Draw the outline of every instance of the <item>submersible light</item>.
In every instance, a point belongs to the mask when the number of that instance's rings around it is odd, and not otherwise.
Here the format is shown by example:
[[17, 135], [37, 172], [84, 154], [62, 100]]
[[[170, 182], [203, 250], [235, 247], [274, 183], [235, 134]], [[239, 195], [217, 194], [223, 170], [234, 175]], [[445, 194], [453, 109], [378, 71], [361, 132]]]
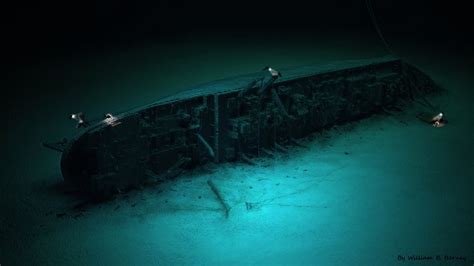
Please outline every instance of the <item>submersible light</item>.
[[69, 118], [72, 120], [76, 120], [77, 122], [77, 123], [76, 127], [78, 128], [83, 127], [87, 127], [88, 125], [88, 124], [85, 120], [85, 115], [81, 112], [77, 113], [75, 113], [70, 115]]
[[119, 124], [121, 123], [116, 121], [118, 121], [118, 118], [109, 113], [108, 113], [104, 115], [106, 116], [105, 117], [104, 122], [109, 125], [114, 126], [118, 125]]
[[274, 78], [280, 77], [282, 76], [280, 72], [272, 68], [267, 66], [267, 67], [264, 68], [264, 70], [268, 70]]
[[445, 123], [445, 120], [443, 118], [444, 115], [443, 112], [441, 112], [432, 118], [433, 126], [436, 127], [443, 127]]

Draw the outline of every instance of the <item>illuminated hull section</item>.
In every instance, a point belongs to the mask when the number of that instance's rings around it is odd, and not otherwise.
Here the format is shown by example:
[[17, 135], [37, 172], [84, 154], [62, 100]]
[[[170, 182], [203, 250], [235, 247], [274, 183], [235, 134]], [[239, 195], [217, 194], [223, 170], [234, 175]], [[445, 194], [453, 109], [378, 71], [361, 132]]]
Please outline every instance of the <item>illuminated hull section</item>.
[[241, 161], [252, 163], [252, 158], [285, 150], [310, 134], [329, 126], [366, 117], [394, 104], [401, 99], [408, 100], [430, 93], [438, 89], [430, 78], [412, 66], [396, 58], [386, 57], [377, 59], [340, 62], [324, 66], [311, 66], [281, 71], [282, 77], [274, 80], [261, 73], [253, 74], [209, 83], [160, 100], [152, 104], [115, 116], [113, 121], [102, 121], [89, 127], [64, 147], [61, 163], [62, 172], [66, 182], [80, 190], [101, 195], [105, 195], [137, 186], [148, 180], [166, 180], [177, 176], [184, 171], [211, 161], [217, 163], [233, 161]]

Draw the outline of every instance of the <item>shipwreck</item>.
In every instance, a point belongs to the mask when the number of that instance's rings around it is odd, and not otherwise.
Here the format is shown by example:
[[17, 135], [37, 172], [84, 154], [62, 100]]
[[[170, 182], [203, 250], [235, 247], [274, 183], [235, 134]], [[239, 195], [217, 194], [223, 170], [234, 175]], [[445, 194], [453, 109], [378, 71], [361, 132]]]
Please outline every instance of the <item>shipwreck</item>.
[[218, 163], [237, 161], [252, 163], [253, 158], [285, 150], [310, 134], [333, 125], [366, 117], [393, 105], [402, 100], [411, 100], [439, 89], [430, 78], [415, 67], [395, 57], [383, 57], [373, 59], [342, 61], [322, 66], [308, 66], [278, 71], [267, 66], [260, 72], [207, 83], [171, 96], [160, 99], [153, 103], [120, 114], [107, 114], [105, 118], [94, 122], [86, 122], [82, 113], [73, 116], [82, 128], [79, 134], [67, 140], [43, 143], [46, 147], [62, 152], [61, 169], [65, 182], [78, 190], [98, 195], [106, 195], [142, 184], [148, 180], [161, 181], [175, 177], [191, 168], [210, 162]]

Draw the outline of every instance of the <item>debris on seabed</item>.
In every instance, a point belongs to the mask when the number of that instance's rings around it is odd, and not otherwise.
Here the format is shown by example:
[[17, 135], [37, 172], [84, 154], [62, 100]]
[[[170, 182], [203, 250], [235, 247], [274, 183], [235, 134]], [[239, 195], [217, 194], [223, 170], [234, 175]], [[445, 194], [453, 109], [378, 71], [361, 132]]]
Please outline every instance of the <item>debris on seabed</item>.
[[216, 197], [222, 206], [224, 210], [225, 214], [225, 218], [228, 218], [230, 210], [230, 208], [228, 204], [226, 203], [217, 187], [215, 185], [213, 181], [212, 180], [208, 180], [207, 183], [216, 196]]

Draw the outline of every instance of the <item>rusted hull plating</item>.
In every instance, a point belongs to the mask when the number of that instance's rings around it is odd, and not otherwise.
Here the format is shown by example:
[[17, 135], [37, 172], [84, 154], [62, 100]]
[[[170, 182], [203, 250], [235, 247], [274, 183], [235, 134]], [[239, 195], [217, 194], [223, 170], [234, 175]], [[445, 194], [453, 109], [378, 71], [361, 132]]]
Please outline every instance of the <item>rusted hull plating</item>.
[[319, 70], [314, 73], [299, 74], [277, 80], [263, 91], [261, 83], [250, 81], [248, 86], [237, 87], [220, 91], [199, 92], [187, 97], [172, 97], [148, 106], [117, 116], [117, 123], [109, 124], [102, 122], [85, 131], [68, 144], [63, 153], [61, 165], [65, 181], [84, 191], [96, 194], [106, 194], [132, 187], [142, 183], [147, 179], [164, 180], [174, 177], [190, 168], [209, 162], [248, 161], [255, 157], [286, 149], [298, 140], [326, 127], [367, 116], [395, 103], [401, 99], [409, 99], [432, 92], [437, 89], [430, 78], [415, 68], [395, 58], [388, 58], [353, 65]]

